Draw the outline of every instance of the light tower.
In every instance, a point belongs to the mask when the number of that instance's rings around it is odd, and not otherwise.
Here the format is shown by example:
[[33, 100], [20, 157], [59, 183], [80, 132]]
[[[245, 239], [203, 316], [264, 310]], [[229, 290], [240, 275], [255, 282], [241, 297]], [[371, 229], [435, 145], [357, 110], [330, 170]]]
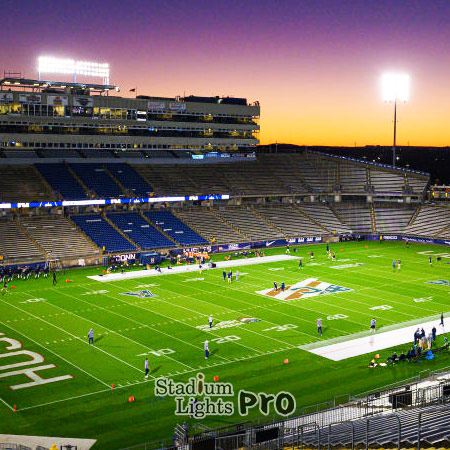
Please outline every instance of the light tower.
[[394, 126], [393, 149], [393, 166], [396, 167], [396, 122], [397, 124], [396, 111], [397, 101], [401, 101], [405, 102], [408, 100], [409, 90], [409, 76], [406, 74], [398, 74], [388, 73], [383, 75], [382, 80], [382, 93], [383, 101], [388, 102], [394, 102]]

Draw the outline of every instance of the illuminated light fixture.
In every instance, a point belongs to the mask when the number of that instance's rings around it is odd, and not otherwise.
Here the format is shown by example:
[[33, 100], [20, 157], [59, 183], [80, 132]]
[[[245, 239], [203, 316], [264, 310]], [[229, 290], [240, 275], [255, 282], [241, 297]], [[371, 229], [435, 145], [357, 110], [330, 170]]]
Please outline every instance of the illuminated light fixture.
[[393, 149], [393, 165], [395, 168], [397, 159], [396, 156], [396, 126], [397, 120], [396, 116], [397, 102], [406, 102], [409, 98], [409, 76], [406, 74], [399, 74], [387, 73], [382, 76], [381, 85], [382, 83], [382, 99], [386, 102], [394, 102], [394, 126]]
[[39, 80], [41, 73], [50, 73], [71, 74], [74, 78], [74, 82], [76, 82], [76, 75], [80, 75], [98, 77], [102, 77], [105, 84], [109, 84], [109, 64], [105, 63], [82, 61], [76, 61], [72, 59], [66, 59], [42, 56], [38, 58], [38, 68]]

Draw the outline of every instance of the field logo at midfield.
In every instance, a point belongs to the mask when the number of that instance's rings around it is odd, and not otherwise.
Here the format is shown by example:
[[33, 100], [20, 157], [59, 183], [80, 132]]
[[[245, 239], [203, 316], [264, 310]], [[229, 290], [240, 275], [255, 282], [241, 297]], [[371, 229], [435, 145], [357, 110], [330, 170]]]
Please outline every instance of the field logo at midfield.
[[226, 328], [237, 327], [247, 324], [252, 323], [259, 322], [262, 320], [257, 318], [248, 316], [244, 316], [234, 320], [221, 321], [216, 323], [211, 327], [207, 324], [196, 326], [197, 329], [208, 332]]
[[446, 286], [450, 286], [450, 281], [446, 280], [436, 280], [432, 281], [426, 282], [428, 284], [441, 285]]
[[279, 300], [286, 301], [316, 296], [352, 291], [352, 289], [320, 281], [315, 278], [309, 278], [290, 286], [286, 286], [284, 292], [279, 289], [275, 291], [274, 288], [257, 291], [256, 293], [275, 298]]
[[136, 297], [145, 298], [155, 297], [157, 295], [151, 294], [153, 293], [149, 290], [140, 290], [135, 292], [132, 291], [119, 294], [121, 295], [136, 296]]

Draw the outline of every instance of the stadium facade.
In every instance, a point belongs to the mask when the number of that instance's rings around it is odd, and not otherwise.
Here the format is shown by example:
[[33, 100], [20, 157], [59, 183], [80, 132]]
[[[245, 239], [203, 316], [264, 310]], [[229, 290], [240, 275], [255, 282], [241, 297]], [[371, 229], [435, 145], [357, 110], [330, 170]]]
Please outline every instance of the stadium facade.
[[135, 98], [124, 98], [108, 94], [117, 93], [113, 85], [79, 84], [8, 77], [0, 81], [0, 136], [1, 150], [8, 156], [10, 151], [22, 151], [24, 156], [32, 156], [35, 151], [42, 156], [69, 157], [79, 152], [88, 157], [109, 151], [112, 156], [127, 150], [129, 157], [142, 155], [151, 156], [157, 152], [186, 152], [190, 155], [195, 154], [227, 155], [238, 152], [247, 153], [255, 150], [258, 141], [260, 108], [258, 103], [249, 106], [246, 99], [227, 97], [199, 97], [195, 96], [170, 98], [142, 96]]

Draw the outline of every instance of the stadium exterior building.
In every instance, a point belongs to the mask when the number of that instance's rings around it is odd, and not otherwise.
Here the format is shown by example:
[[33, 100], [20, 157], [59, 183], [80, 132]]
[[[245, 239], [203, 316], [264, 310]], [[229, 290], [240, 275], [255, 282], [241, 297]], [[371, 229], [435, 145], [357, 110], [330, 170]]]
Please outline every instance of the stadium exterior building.
[[254, 151], [258, 142], [260, 108], [258, 103], [249, 106], [246, 99], [229, 97], [198, 97], [194, 96], [169, 98], [142, 96], [135, 98], [125, 98], [109, 95], [116, 92], [115, 86], [44, 81], [11, 77], [0, 80], [0, 136], [1, 150], [6, 154], [11, 151], [31, 151], [46, 156], [70, 157], [73, 152], [88, 152], [87, 157], [106, 151], [113, 155], [126, 150], [131, 157], [142, 152], [146, 157], [158, 152], [187, 152], [193, 154], [228, 155], [233, 152], [247, 153]]

